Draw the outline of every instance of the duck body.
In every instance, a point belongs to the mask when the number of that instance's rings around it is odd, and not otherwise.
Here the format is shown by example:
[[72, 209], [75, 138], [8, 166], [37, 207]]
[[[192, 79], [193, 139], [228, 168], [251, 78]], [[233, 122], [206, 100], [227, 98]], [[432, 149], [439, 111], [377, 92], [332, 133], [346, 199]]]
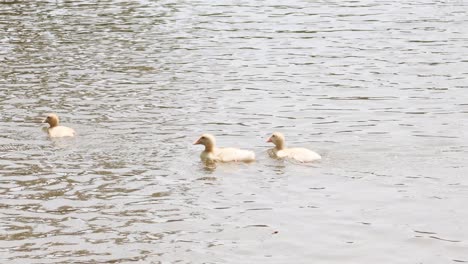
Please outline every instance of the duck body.
[[304, 148], [287, 148], [281, 149], [273, 148], [268, 151], [269, 155], [274, 158], [285, 159], [283, 158], [291, 159], [295, 160], [299, 162], [310, 162], [318, 160], [322, 159], [321, 158], [321, 156], [317, 153], [308, 149]]
[[57, 126], [53, 127], [49, 127], [47, 130], [49, 136], [54, 138], [63, 137], [74, 137], [76, 133], [75, 132], [72, 128], [67, 127], [63, 126]]
[[201, 160], [205, 162], [249, 162], [255, 160], [255, 154], [251, 151], [234, 148], [215, 148], [210, 151], [203, 151], [200, 156]]
[[274, 132], [267, 142], [272, 142], [276, 146], [273, 148], [268, 150], [268, 154], [273, 158], [285, 159], [289, 159], [294, 160], [300, 162], [310, 162], [320, 160], [321, 156], [317, 153], [311, 150], [304, 148], [298, 147], [290, 148], [286, 148], [285, 144], [285, 140], [284, 135], [278, 132]]
[[47, 130], [48, 135], [53, 138], [66, 137], [74, 137], [76, 133], [73, 129], [65, 126], [59, 126], [59, 119], [57, 115], [53, 114], [49, 114], [43, 122], [44, 123], [48, 123], [50, 127]]
[[204, 134], [193, 144], [200, 144], [205, 146], [205, 150], [201, 152], [200, 156], [201, 160], [205, 163], [228, 162], [251, 162], [255, 160], [255, 153], [252, 151], [229, 147], [229, 148], [217, 148], [214, 136], [208, 134]]

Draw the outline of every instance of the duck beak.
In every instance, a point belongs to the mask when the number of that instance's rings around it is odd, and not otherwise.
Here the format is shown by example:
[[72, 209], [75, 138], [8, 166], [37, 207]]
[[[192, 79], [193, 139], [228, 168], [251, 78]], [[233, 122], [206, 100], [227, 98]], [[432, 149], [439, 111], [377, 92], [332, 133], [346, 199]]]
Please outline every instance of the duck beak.
[[41, 123], [46, 123], [47, 119], [48, 118], [46, 118], [42, 120]]
[[270, 136], [266, 142], [272, 142], [272, 140]]
[[196, 140], [193, 144], [194, 145], [201, 144], [200, 140], [202, 139], [200, 138]]

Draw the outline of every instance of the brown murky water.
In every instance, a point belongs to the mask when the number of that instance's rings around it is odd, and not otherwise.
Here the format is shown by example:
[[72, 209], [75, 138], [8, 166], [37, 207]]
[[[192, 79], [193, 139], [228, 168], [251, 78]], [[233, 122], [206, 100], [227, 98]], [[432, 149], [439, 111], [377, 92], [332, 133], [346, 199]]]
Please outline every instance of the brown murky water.
[[[276, 1], [0, 1], [0, 263], [429, 263], [468, 263], [468, 134], [468, 57], [468, 3], [464, 1], [291, 1], [281, 4]], [[203, 131], [216, 134], [220, 146], [237, 146], [254, 150], [259, 158], [255, 164], [227, 164], [207, 171], [197, 159], [202, 147], [190, 145]], [[268, 159], [266, 137], [273, 131], [284, 131], [291, 145], [310, 147], [324, 156], [324, 161], [307, 166]], [[49, 112], [60, 114], [63, 124], [73, 127], [80, 135], [74, 139], [49, 140], [38, 122]]]

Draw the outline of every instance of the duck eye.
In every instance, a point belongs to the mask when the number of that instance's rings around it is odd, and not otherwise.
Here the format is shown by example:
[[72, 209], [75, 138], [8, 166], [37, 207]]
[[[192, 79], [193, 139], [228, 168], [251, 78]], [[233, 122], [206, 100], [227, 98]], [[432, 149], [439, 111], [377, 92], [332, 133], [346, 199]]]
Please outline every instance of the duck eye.
[[202, 135], [201, 139], [205, 139], [204, 135], [203, 137]]
[[276, 137], [276, 135], [272, 135], [272, 137]]

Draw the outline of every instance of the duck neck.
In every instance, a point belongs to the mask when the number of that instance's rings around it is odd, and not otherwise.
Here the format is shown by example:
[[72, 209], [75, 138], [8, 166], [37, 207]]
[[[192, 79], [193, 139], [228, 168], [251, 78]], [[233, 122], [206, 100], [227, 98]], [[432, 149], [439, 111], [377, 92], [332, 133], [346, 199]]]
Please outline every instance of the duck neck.
[[52, 121], [50, 122], [49, 123], [50, 127], [48, 128], [53, 128], [57, 126], [58, 126], [58, 122]]
[[286, 147], [285, 146], [284, 142], [278, 142], [276, 145], [276, 149], [278, 150], [282, 150]]
[[209, 144], [205, 145], [205, 152], [213, 152], [215, 148], [214, 144]]

